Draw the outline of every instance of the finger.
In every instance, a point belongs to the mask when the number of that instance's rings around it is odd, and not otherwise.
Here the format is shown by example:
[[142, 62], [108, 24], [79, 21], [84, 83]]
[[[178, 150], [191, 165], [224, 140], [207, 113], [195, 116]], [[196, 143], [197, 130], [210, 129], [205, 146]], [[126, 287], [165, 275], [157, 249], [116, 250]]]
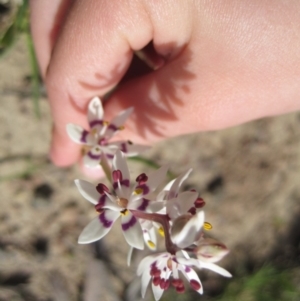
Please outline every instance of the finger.
[[[122, 77], [128, 67], [132, 57], [131, 47], [125, 37], [124, 30], [132, 32], [133, 39], [138, 41], [134, 47], [141, 48], [151, 40], [151, 29], [147, 22], [147, 17], [136, 13], [136, 8], [126, 7], [118, 10], [119, 1], [87, 1], [76, 1], [66, 20], [53, 53], [46, 80], [55, 126], [51, 154], [53, 161], [59, 165], [68, 165], [73, 163], [77, 160], [79, 153], [67, 136], [65, 129], [66, 123], [71, 122], [87, 126], [85, 122], [85, 114], [87, 103], [94, 95], [102, 95], [111, 89]], [[133, 24], [122, 24], [129, 19], [134, 19], [134, 24], [138, 23], [142, 25], [134, 30]]]
[[64, 19], [73, 1], [74, 0], [55, 0], [51, 1], [43, 0], [35, 1], [37, 0], [30, 0], [30, 9], [31, 31], [35, 46], [36, 55], [39, 63], [42, 76], [45, 77], [46, 72], [50, 59], [52, 50], [58, 35]]

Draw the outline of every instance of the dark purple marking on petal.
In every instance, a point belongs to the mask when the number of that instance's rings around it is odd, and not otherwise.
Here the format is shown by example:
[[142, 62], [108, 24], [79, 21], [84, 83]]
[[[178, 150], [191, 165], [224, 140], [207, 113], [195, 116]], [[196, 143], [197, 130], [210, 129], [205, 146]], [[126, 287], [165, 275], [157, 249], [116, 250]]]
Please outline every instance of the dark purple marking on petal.
[[189, 273], [191, 270], [188, 266], [185, 266], [185, 272]]
[[88, 131], [84, 130], [83, 130], [80, 140], [82, 143], [86, 143], [87, 142], [86, 138], [89, 133]]
[[193, 279], [191, 281], [190, 279], [190, 284], [193, 289], [197, 291], [201, 288], [201, 285], [197, 280]]
[[112, 160], [114, 157], [114, 155], [110, 154], [106, 154], [106, 157], [110, 160]]
[[135, 225], [137, 221], [137, 218], [134, 216], [132, 216], [130, 220], [127, 222], [123, 224], [122, 225], [122, 230], [125, 231], [126, 231]]
[[118, 127], [116, 125], [112, 124], [111, 123], [108, 127], [109, 130], [116, 131], [118, 130]]
[[101, 152], [100, 154], [93, 154], [90, 150], [87, 154], [88, 157], [94, 160], [100, 160], [101, 156]]
[[90, 122], [89, 121], [90, 128], [93, 128], [94, 126], [101, 125], [102, 127], [103, 123], [103, 120], [94, 120]]
[[137, 210], [144, 211], [145, 211], [149, 204], [149, 200], [144, 198], [143, 199], [143, 200], [139, 207], [138, 206]]
[[94, 206], [96, 211], [100, 213], [102, 213], [104, 209], [103, 210], [103, 205], [100, 203], [98, 203]]
[[102, 194], [98, 201], [98, 205], [99, 203], [102, 207], [103, 205], [104, 207], [105, 203], [107, 197], [104, 193], [103, 196]]
[[[120, 181], [121, 186], [129, 187], [130, 185], [130, 181], [127, 179]], [[113, 183], [113, 188], [116, 190], [118, 187], [118, 183], [116, 182]]]
[[150, 191], [149, 185], [148, 187], [146, 184], [141, 184], [143, 185], [139, 185], [135, 188], [138, 189], [142, 189], [143, 193], [143, 195], [145, 195], [149, 193]]
[[99, 220], [105, 228], [110, 228], [112, 226], [113, 222], [113, 221], [106, 219], [105, 214], [105, 210], [103, 213], [99, 215]]

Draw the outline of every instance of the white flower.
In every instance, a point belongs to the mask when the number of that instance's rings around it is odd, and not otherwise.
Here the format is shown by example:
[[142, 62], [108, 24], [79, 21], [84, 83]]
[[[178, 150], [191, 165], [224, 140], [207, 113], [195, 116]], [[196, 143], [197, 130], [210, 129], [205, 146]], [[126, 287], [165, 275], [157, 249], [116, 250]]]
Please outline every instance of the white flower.
[[181, 185], [188, 177], [192, 170], [191, 168], [189, 170], [167, 184], [157, 197], [157, 205], [163, 203], [165, 207], [159, 212], [167, 214], [170, 219], [171, 229], [171, 239], [179, 248], [185, 248], [189, 246], [199, 239], [201, 234], [201, 230], [204, 224], [204, 212], [199, 210], [206, 204], [201, 197], [200, 199], [197, 192], [193, 190], [189, 191], [179, 192]]
[[193, 267], [208, 269], [226, 277], [231, 277], [230, 273], [224, 269], [213, 263], [204, 261], [190, 257], [186, 251], [178, 251], [175, 256], [169, 253], [162, 253], [145, 257], [140, 263], [137, 270], [138, 276], [141, 276], [141, 292], [143, 299], [144, 297], [149, 283], [151, 280], [154, 297], [156, 301], [160, 299], [164, 291], [168, 289], [170, 285], [174, 287], [178, 293], [183, 293], [185, 290], [184, 282], [181, 278], [181, 274], [186, 278], [189, 283], [191, 288], [203, 295], [203, 290], [201, 282], [197, 274], [194, 270]]
[[203, 293], [203, 290], [201, 282], [197, 274], [191, 267], [194, 263], [195, 259], [187, 259], [181, 256], [180, 257], [179, 251], [176, 255], [172, 255], [169, 253], [163, 253], [149, 256], [143, 259], [140, 263], [137, 270], [137, 274], [142, 277], [141, 281], [142, 281], [141, 289], [142, 297], [144, 298], [147, 287], [151, 279], [154, 297], [156, 301], [160, 299], [164, 291], [168, 289], [171, 284], [174, 287], [178, 293], [183, 293], [185, 290], [184, 282], [181, 278], [181, 274], [187, 279], [191, 287], [196, 291], [201, 294]]
[[139, 175], [136, 180], [137, 182], [132, 188], [130, 185], [130, 179], [129, 172], [124, 155], [121, 151], [117, 151], [112, 163], [113, 167], [112, 175], [113, 185], [113, 193], [103, 184], [99, 184], [96, 188], [93, 184], [83, 180], [75, 180], [76, 185], [83, 197], [93, 204], [100, 214], [90, 222], [84, 229], [79, 238], [78, 242], [82, 244], [89, 243], [100, 239], [108, 233], [116, 220], [121, 216], [121, 228], [127, 243], [131, 246], [138, 249], [143, 249], [144, 245], [143, 231], [139, 220], [132, 214], [131, 210], [143, 211], [147, 210], [151, 201], [148, 198], [162, 181], [166, 174], [168, 167], [164, 166], [148, 175], [144, 174]]
[[124, 123], [133, 110], [133, 108], [128, 108], [120, 113], [110, 122], [104, 120], [104, 113], [101, 101], [98, 97], [94, 97], [89, 103], [87, 116], [90, 128], [90, 131], [84, 130], [81, 126], [73, 124], [67, 124], [67, 133], [72, 140], [77, 143], [86, 146], [86, 151], [83, 160], [85, 166], [93, 168], [99, 167], [103, 154], [106, 158], [111, 160], [118, 149], [125, 153], [128, 156], [134, 156], [149, 148], [148, 146], [140, 145], [135, 145], [128, 141], [108, 142], [116, 133], [124, 128]]

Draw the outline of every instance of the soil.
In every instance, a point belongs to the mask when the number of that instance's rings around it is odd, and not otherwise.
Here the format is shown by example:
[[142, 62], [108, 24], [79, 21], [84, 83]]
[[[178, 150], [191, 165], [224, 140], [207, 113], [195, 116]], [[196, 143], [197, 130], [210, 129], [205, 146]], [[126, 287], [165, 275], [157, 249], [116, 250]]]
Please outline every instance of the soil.
[[[139, 281], [135, 275], [135, 268], [144, 254], [134, 253], [133, 265], [128, 269], [126, 262], [128, 248], [116, 225], [108, 236], [99, 242], [91, 245], [77, 245], [77, 239], [84, 226], [96, 215], [91, 205], [80, 196], [73, 182], [76, 178], [86, 179], [76, 167], [62, 169], [52, 165], [48, 158], [48, 152], [51, 128], [51, 116], [45, 95], [40, 99], [41, 119], [35, 117], [31, 98], [30, 77], [31, 72], [25, 40], [21, 37], [14, 46], [0, 61], [0, 138], [2, 142], [0, 150], [0, 184], [1, 198], [0, 221], [0, 301], [52, 301], [82, 300], [86, 301], [105, 300], [140, 300]], [[219, 264], [237, 275], [243, 270], [252, 271], [268, 262], [286, 268], [299, 266], [300, 240], [300, 111], [292, 114], [255, 121], [236, 127], [216, 132], [202, 133], [174, 138], [156, 145], [143, 156], [161, 164], [169, 163], [173, 172], [177, 174], [192, 166], [194, 172], [184, 185], [197, 189], [206, 202], [205, 212], [206, 219], [214, 226], [209, 235], [225, 243], [232, 252]], [[201, 272], [205, 293], [209, 296], [220, 292], [223, 286], [230, 281], [214, 274]], [[130, 160], [129, 166], [134, 175], [151, 168]]]

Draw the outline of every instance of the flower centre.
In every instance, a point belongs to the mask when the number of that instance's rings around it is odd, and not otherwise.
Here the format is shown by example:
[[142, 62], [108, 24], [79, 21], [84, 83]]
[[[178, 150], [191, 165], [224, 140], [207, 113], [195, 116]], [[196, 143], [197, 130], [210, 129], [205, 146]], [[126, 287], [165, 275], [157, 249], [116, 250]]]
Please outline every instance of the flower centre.
[[119, 198], [117, 202], [118, 206], [119, 206], [123, 208], [127, 208], [128, 202], [128, 200], [124, 198]]
[[123, 209], [125, 210], [120, 211], [120, 213], [122, 216], [126, 216], [129, 212], [127, 209]]
[[134, 194], [137, 195], [139, 195], [143, 193], [143, 189], [141, 188], [137, 188], [134, 190]]

